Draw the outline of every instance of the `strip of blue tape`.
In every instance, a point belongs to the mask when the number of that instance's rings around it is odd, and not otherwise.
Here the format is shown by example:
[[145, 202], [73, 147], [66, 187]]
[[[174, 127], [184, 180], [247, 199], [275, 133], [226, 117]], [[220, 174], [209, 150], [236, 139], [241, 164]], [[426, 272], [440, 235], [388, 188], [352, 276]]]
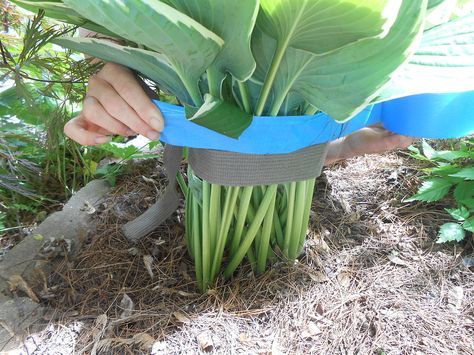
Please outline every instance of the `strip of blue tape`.
[[347, 135], [368, 126], [381, 123], [387, 129], [396, 133], [408, 136], [422, 138], [458, 138], [474, 134], [474, 91], [461, 93], [439, 94], [426, 94], [407, 97], [369, 106], [351, 120], [342, 124], [338, 123], [326, 114], [318, 114], [313, 116], [255, 117], [250, 127], [237, 139], [233, 139], [193, 123], [186, 119], [183, 108], [158, 101], [154, 101], [165, 117], [165, 128], [160, 139], [164, 142], [178, 146], [219, 150], [241, 153], [256, 154], [279, 154], [290, 153], [306, 147], [331, 141]]

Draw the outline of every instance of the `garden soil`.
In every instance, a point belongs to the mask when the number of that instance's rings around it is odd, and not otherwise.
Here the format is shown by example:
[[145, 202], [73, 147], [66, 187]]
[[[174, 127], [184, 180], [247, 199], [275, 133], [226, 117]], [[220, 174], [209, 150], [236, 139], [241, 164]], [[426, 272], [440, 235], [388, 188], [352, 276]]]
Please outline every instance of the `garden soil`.
[[152, 205], [166, 183], [159, 161], [153, 160], [134, 165], [131, 173], [121, 180], [94, 215], [99, 225], [97, 232], [85, 245], [77, 257], [60, 259], [46, 286], [47, 303], [53, 308], [42, 319], [48, 330], [30, 336], [23, 351], [30, 353], [123, 354], [191, 354], [195, 353], [244, 354], [474, 354], [474, 306], [473, 239], [457, 245], [440, 245], [435, 243], [438, 227], [449, 218], [442, 204], [403, 203], [403, 199], [413, 194], [419, 185], [419, 164], [400, 153], [361, 157], [326, 169], [318, 181], [309, 235], [304, 253], [295, 264], [276, 262], [268, 272], [254, 278], [248, 266], [242, 267], [231, 281], [220, 280], [215, 288], [203, 295], [197, 292], [192, 261], [189, 257], [184, 243], [183, 208], [160, 228], [136, 245], [129, 244], [122, 235], [121, 226]]

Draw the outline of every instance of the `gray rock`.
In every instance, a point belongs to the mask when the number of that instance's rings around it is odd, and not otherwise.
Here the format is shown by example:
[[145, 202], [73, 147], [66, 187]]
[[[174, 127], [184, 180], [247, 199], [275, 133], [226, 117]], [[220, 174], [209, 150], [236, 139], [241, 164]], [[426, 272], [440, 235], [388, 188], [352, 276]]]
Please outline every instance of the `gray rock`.
[[[36, 280], [33, 274], [33, 269], [38, 266], [38, 261], [45, 257], [42, 254], [44, 245], [57, 241], [63, 241], [72, 248], [72, 252], [77, 251], [80, 247], [81, 243], [94, 228], [94, 226], [91, 222], [91, 216], [94, 212], [94, 208], [109, 191], [110, 187], [105, 180], [94, 180], [88, 184], [74, 195], [71, 198], [63, 208], [63, 210], [52, 214], [44, 221], [28, 236], [6, 254], [0, 264], [0, 292], [8, 293], [8, 281], [12, 275], [20, 275], [28, 282]], [[43, 261], [42, 266], [48, 265]]]
[[[9, 291], [10, 286], [8, 282], [13, 275], [20, 275], [30, 286], [35, 283], [34, 269], [40, 267], [47, 274], [49, 261], [48, 256], [45, 257], [45, 246], [50, 251], [54, 243], [64, 241], [63, 246], [70, 248], [72, 253], [80, 248], [82, 242], [95, 227], [91, 222], [91, 216], [95, 211], [95, 207], [109, 191], [110, 187], [105, 180], [94, 180], [79, 191], [68, 201], [61, 211], [52, 214], [47, 218], [28, 236], [7, 253], [0, 262], [0, 353], [16, 347], [22, 342], [30, 327], [39, 320], [45, 310], [41, 305], [26, 297], [13, 297]], [[24, 291], [20, 289], [16, 293], [22, 296]]]
[[40, 305], [25, 297], [13, 298], [0, 303], [0, 352], [7, 351], [19, 346], [27, 334], [30, 327], [41, 318], [44, 310]]

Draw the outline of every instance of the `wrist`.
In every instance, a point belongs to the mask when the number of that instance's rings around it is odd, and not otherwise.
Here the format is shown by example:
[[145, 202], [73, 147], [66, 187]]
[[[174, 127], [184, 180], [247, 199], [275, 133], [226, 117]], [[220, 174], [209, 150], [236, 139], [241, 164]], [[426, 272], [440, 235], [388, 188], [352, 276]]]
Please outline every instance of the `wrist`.
[[348, 159], [347, 152], [345, 138], [345, 136], [334, 141], [331, 141], [328, 145], [328, 151], [325, 162], [325, 165], [330, 165], [342, 160]]

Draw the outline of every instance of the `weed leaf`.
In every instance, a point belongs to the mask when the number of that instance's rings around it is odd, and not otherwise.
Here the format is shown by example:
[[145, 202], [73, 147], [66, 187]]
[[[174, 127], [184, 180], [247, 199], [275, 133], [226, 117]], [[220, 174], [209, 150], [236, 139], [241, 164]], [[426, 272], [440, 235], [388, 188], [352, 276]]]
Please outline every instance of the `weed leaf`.
[[463, 240], [465, 236], [465, 231], [464, 231], [462, 226], [456, 223], [451, 222], [445, 224], [441, 226], [439, 234], [439, 238], [436, 243], [444, 243], [454, 241], [458, 241], [458, 242]]
[[440, 200], [448, 194], [450, 190], [454, 183], [441, 178], [433, 178], [424, 182], [420, 188], [418, 193], [412, 197], [406, 200], [406, 202], [418, 201], [433, 202]]

